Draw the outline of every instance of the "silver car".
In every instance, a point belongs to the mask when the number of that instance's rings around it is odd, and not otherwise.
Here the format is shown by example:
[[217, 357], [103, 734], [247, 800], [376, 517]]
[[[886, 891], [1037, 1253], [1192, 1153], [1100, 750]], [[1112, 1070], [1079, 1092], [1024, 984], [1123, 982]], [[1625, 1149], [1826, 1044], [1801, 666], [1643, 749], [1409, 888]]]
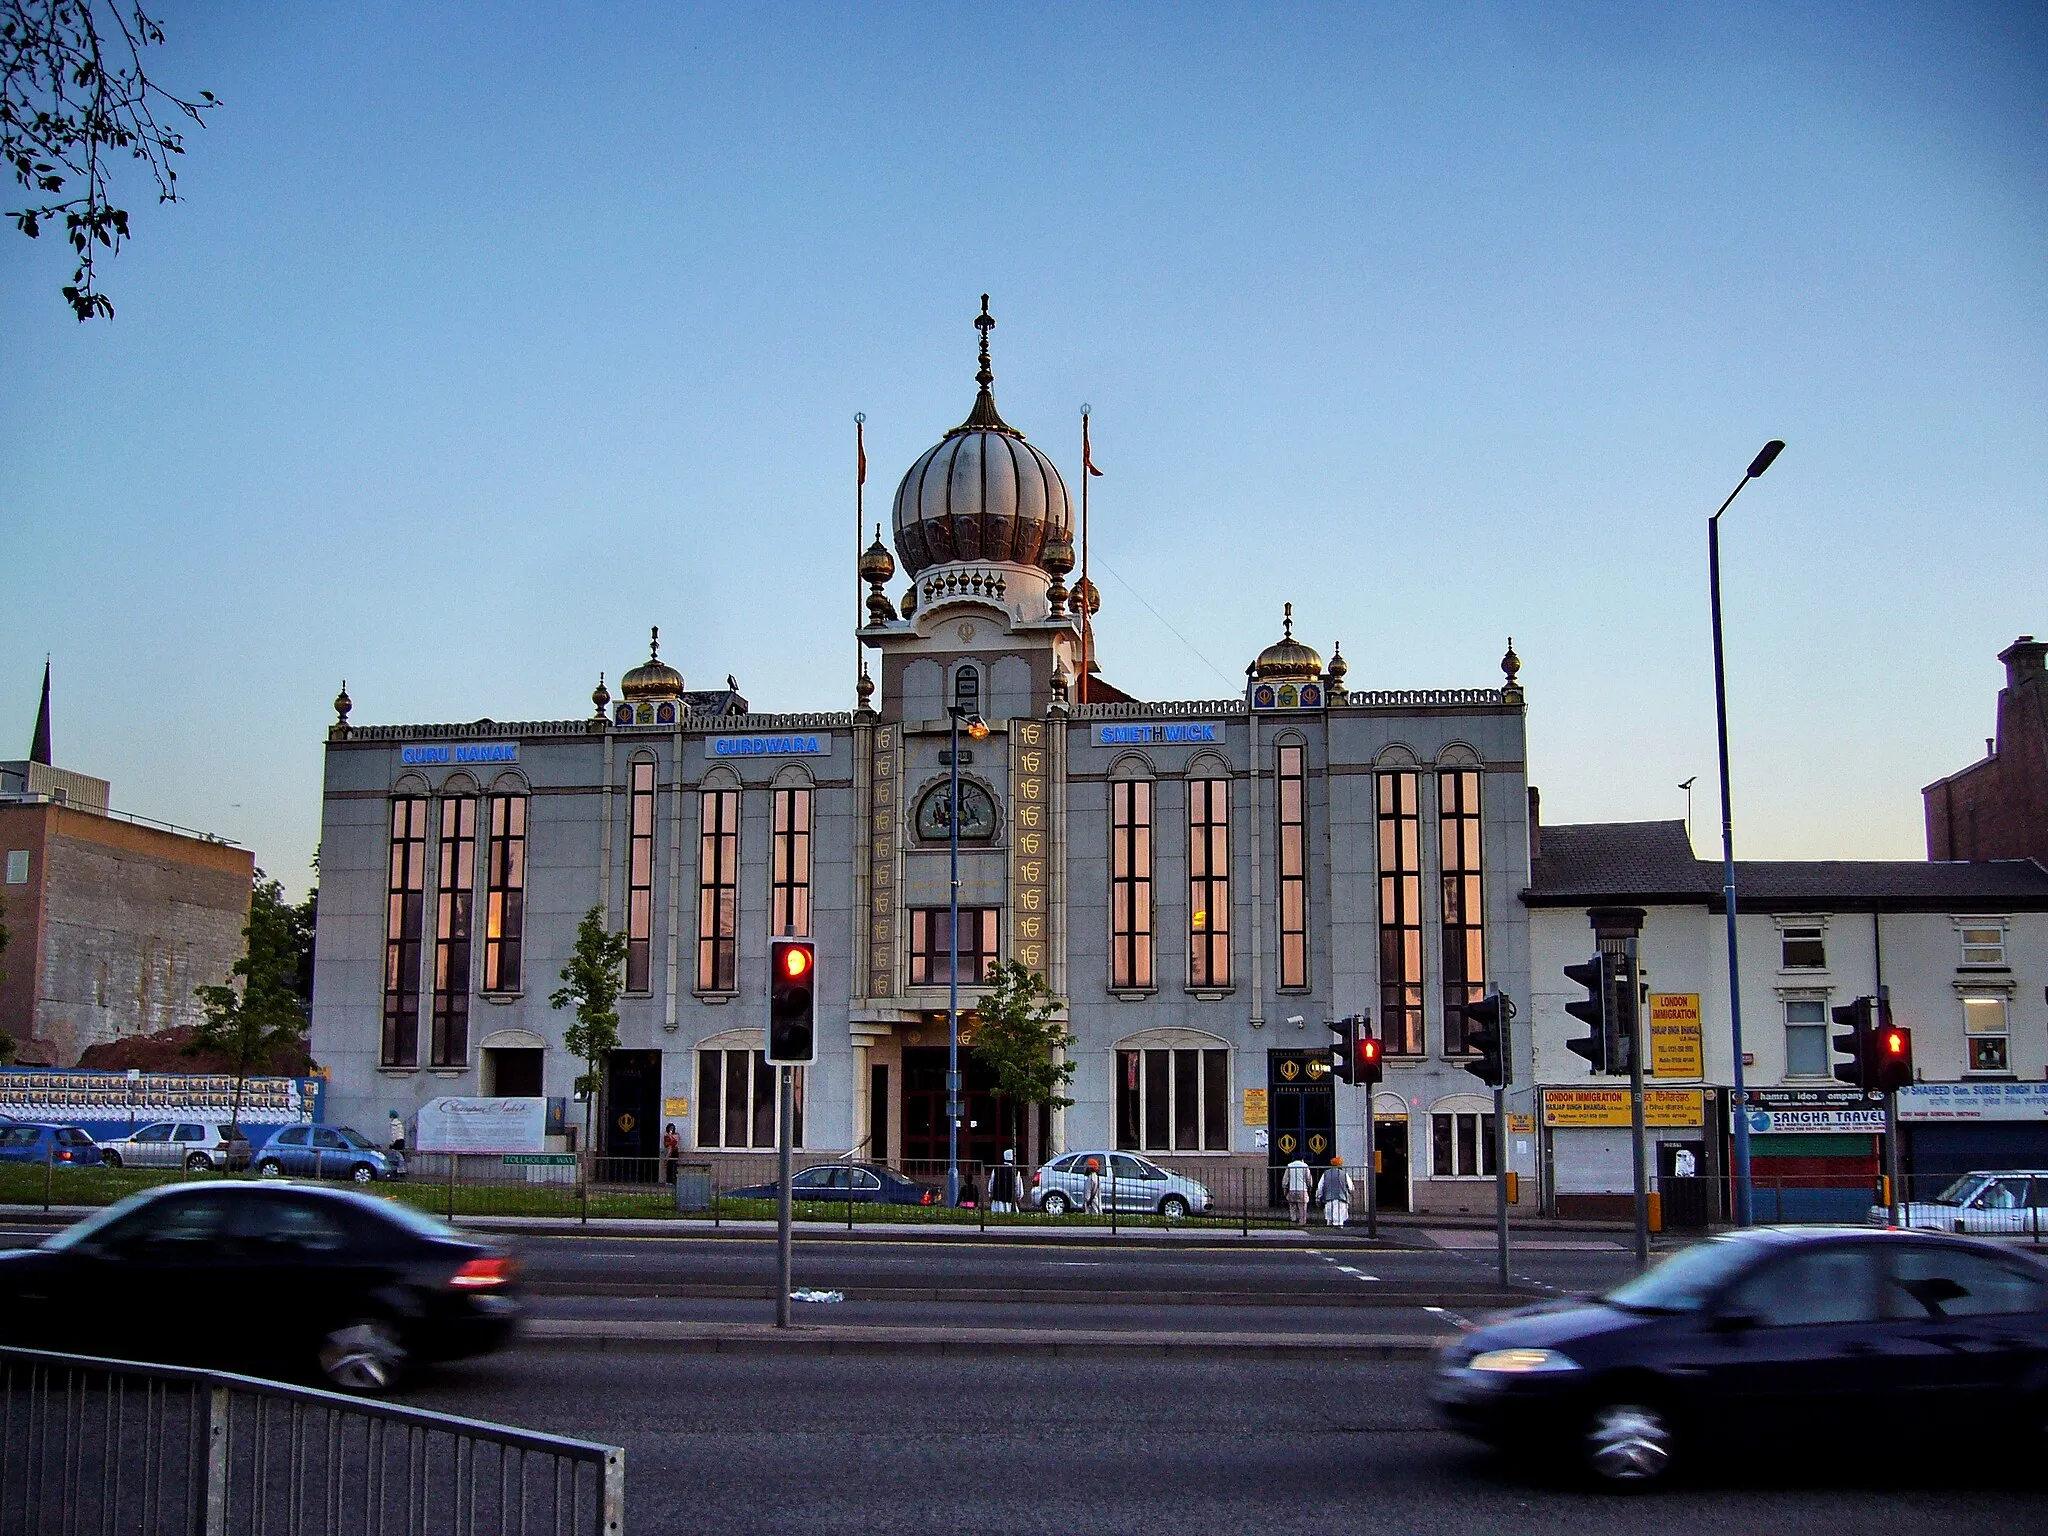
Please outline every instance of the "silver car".
[[230, 1171], [248, 1168], [251, 1160], [251, 1145], [239, 1128], [194, 1121], [166, 1121], [146, 1125], [126, 1137], [100, 1143], [103, 1161], [111, 1167], [182, 1167], [195, 1171]]
[[1121, 1213], [1157, 1214], [1175, 1218], [1208, 1212], [1212, 1204], [1211, 1192], [1200, 1182], [1171, 1172], [1133, 1153], [1087, 1150], [1057, 1156], [1034, 1173], [1028, 1204], [1050, 1216], [1084, 1209], [1089, 1162], [1097, 1164], [1106, 1208]]
[[[2048, 1172], [2037, 1170], [1970, 1171], [1953, 1181], [1930, 1201], [1915, 1201], [1904, 1206], [1903, 1226], [1968, 1234], [2035, 1234], [2048, 1232]], [[1873, 1205], [1868, 1213], [1871, 1225], [1887, 1226], [1890, 1214], [1882, 1205]]]

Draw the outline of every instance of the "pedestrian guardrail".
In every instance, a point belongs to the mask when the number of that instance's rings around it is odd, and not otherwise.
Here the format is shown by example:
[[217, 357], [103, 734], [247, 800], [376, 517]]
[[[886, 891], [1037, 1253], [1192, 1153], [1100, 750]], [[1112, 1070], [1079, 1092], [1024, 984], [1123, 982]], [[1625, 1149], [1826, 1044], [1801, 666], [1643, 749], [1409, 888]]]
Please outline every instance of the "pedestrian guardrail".
[[0, 1533], [29, 1536], [118, 1531], [127, 1536], [395, 1536], [447, 1532], [454, 1536], [623, 1536], [625, 1454], [620, 1448], [233, 1374], [0, 1347]]

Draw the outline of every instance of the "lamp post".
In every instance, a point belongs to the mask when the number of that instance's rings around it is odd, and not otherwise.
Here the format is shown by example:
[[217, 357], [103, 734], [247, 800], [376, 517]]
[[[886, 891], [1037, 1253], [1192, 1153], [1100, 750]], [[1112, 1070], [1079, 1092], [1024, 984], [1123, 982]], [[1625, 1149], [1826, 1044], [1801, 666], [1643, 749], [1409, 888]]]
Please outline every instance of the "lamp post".
[[963, 720], [970, 739], [983, 740], [990, 731], [978, 712], [955, 705], [948, 706], [950, 734], [948, 823], [949, 845], [949, 975], [947, 1105], [948, 1129], [948, 1161], [946, 1200], [948, 1210], [957, 1207], [959, 1191], [958, 1139], [962, 1108], [959, 1060], [959, 825], [959, 744]]
[[1720, 585], [1718, 520], [1750, 481], [1762, 476], [1782, 450], [1785, 443], [1774, 439], [1764, 445], [1738, 484], [1708, 522], [1710, 583], [1724, 873], [1724, 900], [1730, 1003], [1734, 1103], [1735, 1219], [1737, 1226], [1748, 1226], [1752, 1219], [1752, 1189], [1749, 1125], [1746, 1111], [1737, 928], [1737, 899], [1732, 838], [1732, 820]]

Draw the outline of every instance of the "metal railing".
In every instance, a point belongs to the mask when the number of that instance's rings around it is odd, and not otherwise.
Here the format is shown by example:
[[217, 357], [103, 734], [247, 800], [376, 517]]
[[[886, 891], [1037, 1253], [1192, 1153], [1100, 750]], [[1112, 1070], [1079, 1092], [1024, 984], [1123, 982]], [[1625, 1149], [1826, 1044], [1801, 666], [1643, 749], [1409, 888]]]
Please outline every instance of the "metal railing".
[[0, 1532], [8, 1536], [105, 1532], [218, 1536], [424, 1536], [445, 1531], [452, 1536], [624, 1536], [624, 1452], [621, 1448], [224, 1373], [0, 1347]]

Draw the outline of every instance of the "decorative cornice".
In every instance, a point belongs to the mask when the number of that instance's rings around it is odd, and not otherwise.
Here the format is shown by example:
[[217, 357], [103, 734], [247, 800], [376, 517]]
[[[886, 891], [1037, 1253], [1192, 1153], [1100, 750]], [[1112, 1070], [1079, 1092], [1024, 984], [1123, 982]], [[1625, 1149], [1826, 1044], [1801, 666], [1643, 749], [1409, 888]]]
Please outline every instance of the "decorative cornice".
[[[529, 722], [480, 721], [460, 724], [351, 726], [347, 740], [353, 744], [489, 737], [527, 739], [585, 736], [590, 722], [584, 720]], [[686, 734], [699, 735], [851, 728], [855, 717], [851, 710], [807, 713], [727, 715], [699, 714], [685, 715], [679, 726]], [[677, 724], [611, 725], [614, 734], [669, 735], [677, 729]]]

